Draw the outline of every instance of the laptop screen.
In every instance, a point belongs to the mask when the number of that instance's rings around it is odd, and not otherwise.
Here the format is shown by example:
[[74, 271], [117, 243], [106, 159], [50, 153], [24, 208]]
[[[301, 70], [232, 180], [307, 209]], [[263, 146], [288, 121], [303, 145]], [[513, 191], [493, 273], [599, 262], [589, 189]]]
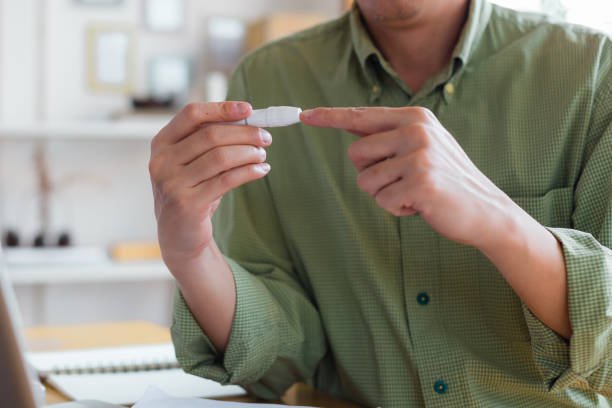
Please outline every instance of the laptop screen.
[[12, 287], [9, 282], [2, 258], [2, 250], [0, 246], [0, 362], [0, 399], [2, 406], [11, 407], [36, 408], [30, 381], [28, 376], [23, 358], [22, 347], [22, 334], [20, 320], [17, 305]]

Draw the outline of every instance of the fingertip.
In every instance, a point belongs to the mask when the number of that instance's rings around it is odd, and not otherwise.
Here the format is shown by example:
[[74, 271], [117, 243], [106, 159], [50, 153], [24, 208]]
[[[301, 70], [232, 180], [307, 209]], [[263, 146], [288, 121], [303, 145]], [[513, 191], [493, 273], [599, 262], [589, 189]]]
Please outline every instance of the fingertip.
[[256, 165], [256, 171], [257, 171], [261, 174], [265, 175], [270, 172], [271, 168], [270, 164], [266, 162], [264, 162]]
[[300, 121], [306, 124], [309, 124], [313, 125], [316, 123], [318, 108], [314, 108], [316, 109], [310, 109], [302, 111], [300, 115]]

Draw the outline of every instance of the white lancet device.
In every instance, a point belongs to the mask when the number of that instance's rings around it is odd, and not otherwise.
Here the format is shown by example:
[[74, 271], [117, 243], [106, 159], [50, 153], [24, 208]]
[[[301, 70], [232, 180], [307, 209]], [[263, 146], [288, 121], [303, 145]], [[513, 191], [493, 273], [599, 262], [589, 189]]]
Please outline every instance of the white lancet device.
[[243, 120], [232, 122], [226, 122], [226, 124], [239, 125], [246, 125], [260, 127], [280, 127], [292, 125], [300, 122], [300, 116], [302, 109], [298, 107], [284, 106], [273, 106], [263, 109], [253, 110], [250, 116]]

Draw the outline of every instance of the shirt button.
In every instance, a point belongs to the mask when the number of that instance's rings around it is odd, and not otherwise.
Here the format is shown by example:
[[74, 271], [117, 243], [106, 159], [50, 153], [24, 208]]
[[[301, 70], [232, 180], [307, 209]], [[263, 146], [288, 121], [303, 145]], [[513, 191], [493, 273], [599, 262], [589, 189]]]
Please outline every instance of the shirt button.
[[446, 93], [450, 95], [454, 94], [455, 90], [455, 88], [454, 84], [449, 82], [449, 83], [446, 84], [444, 88]]
[[380, 87], [377, 86], [373, 86], [371, 90], [373, 92], [371, 93], [378, 94], [380, 91]]
[[447, 390], [447, 385], [444, 381], [440, 380], [439, 380], [435, 382], [434, 387], [435, 392], [439, 394], [444, 394]]
[[428, 294], [424, 292], [417, 294], [417, 302], [421, 305], [427, 305], [429, 302], [430, 298]]

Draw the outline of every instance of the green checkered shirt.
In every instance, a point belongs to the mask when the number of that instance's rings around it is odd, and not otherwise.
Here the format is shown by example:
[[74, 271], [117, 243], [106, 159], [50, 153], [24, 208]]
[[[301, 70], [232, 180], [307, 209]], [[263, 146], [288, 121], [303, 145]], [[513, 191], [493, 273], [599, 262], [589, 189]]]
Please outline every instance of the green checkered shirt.
[[570, 318], [574, 333], [569, 342], [556, 335], [530, 312], [492, 264], [478, 250], [452, 242], [436, 233], [418, 216], [396, 217], [380, 209], [373, 198], [357, 188], [356, 171], [346, 156], [347, 148], [357, 138], [340, 130], [311, 128], [301, 124], [272, 130], [274, 142], [267, 152], [272, 171], [266, 178], [244, 186], [225, 196], [214, 220], [216, 238], [234, 274], [237, 291], [236, 312], [226, 353], [220, 356], [200, 329], [179, 293], [176, 297], [172, 333], [179, 361], [188, 372], [222, 382], [240, 384], [261, 397], [276, 398], [296, 381], [309, 381], [320, 390], [372, 407], [608, 407], [612, 397], [612, 242], [612, 43], [610, 38], [585, 28], [553, 23], [540, 16], [515, 12], [478, 0], [471, 1], [469, 18], [449, 65], [413, 94], [371, 41], [356, 8], [336, 20], [265, 46], [245, 58], [232, 78], [228, 99], [250, 101], [256, 109], [271, 105], [318, 106], [423, 106], [432, 110], [483, 173], [557, 237], [563, 246], [568, 278]]

